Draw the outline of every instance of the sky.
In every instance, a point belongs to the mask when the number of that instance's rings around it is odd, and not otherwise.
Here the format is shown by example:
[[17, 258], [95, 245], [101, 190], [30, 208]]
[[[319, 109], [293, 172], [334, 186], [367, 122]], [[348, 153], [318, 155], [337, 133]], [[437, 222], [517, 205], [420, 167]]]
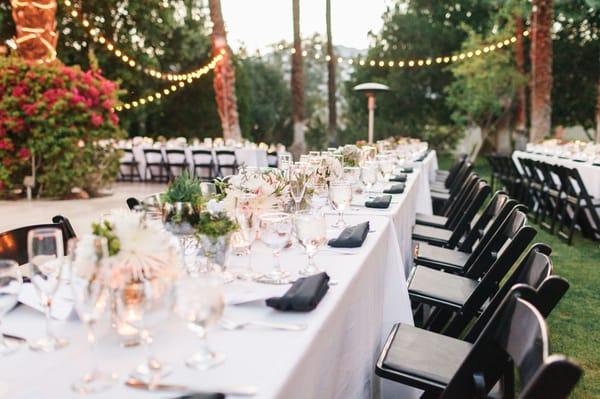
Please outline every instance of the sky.
[[[250, 53], [256, 50], [265, 51], [269, 45], [283, 39], [291, 43], [293, 37], [292, 22], [292, 0], [221, 0], [222, 10], [228, 32], [228, 39], [230, 46], [237, 49], [243, 42]], [[389, 0], [331, 0], [332, 14], [332, 34], [334, 44], [360, 49], [366, 49], [369, 43], [368, 36], [369, 30], [378, 31], [382, 24], [381, 17]], [[307, 37], [316, 32], [325, 34], [326, 30], [325, 19], [325, 0], [300, 0], [300, 29], [302, 37]]]

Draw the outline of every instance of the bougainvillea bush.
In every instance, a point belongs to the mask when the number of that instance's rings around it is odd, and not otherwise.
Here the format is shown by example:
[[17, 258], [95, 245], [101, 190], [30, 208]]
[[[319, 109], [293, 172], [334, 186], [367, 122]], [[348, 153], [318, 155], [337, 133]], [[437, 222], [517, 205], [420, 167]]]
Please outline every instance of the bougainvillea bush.
[[49, 64], [29, 63], [20, 59], [0, 57], [0, 196], [5, 196], [23, 183], [23, 177], [32, 173], [32, 163], [35, 167], [36, 184], [35, 191], [39, 196], [56, 198], [68, 196], [74, 188], [79, 188], [95, 196], [100, 189], [111, 183], [116, 177], [119, 165], [119, 153], [112, 144], [113, 140], [123, 137], [124, 133], [119, 127], [118, 118], [113, 109], [117, 102], [118, 90], [117, 84], [104, 78], [99, 71], [83, 71], [78, 67], [68, 67], [59, 63]]

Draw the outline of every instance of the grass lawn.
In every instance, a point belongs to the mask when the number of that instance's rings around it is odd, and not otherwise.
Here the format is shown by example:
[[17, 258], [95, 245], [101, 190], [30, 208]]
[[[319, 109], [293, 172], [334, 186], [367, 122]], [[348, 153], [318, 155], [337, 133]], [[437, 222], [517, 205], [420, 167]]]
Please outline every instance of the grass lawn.
[[[576, 360], [583, 368], [585, 373], [571, 398], [600, 398], [600, 243], [584, 238], [580, 234], [576, 234], [572, 246], [567, 246], [563, 241], [532, 223], [539, 230], [534, 242], [542, 242], [551, 246], [553, 250], [551, 257], [554, 265], [554, 272], [570, 281], [570, 289], [548, 318], [548, 322], [551, 338], [551, 353], [555, 352], [564, 354]], [[481, 157], [476, 161], [475, 170], [489, 181], [490, 169], [485, 159]], [[439, 164], [441, 169], [447, 169], [452, 161], [451, 157], [440, 157]]]

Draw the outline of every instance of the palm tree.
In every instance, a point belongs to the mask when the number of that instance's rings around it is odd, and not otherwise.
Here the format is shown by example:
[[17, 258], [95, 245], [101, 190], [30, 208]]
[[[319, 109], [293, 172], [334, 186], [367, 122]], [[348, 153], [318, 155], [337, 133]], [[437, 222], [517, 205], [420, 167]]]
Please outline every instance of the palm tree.
[[[520, 15], [515, 15], [515, 35], [517, 40], [515, 44], [515, 54], [516, 66], [519, 73], [525, 75], [525, 60], [524, 37], [523, 38], [524, 30], [524, 18]], [[517, 90], [517, 110], [515, 123], [517, 132], [523, 135], [526, 131], [527, 127], [526, 85], [524, 84]]]
[[209, 0], [210, 17], [213, 25], [211, 34], [212, 52], [213, 57], [218, 55], [224, 49], [224, 59], [218, 63], [214, 70], [214, 82], [213, 82], [218, 110], [221, 121], [224, 138], [240, 141], [242, 137], [239, 123], [237, 107], [237, 102], [235, 90], [235, 71], [231, 59], [231, 50], [228, 45], [225, 26], [222, 14], [220, 0]]
[[336, 61], [334, 56], [331, 23], [331, 0], [326, 0], [326, 19], [327, 41], [328, 69], [328, 109], [329, 115], [328, 136], [329, 142], [336, 142], [337, 119], [336, 96]]
[[[18, 44], [18, 54], [25, 59], [34, 61], [41, 60], [52, 60], [56, 58], [56, 47], [58, 36], [56, 29], [56, 0], [26, 0], [19, 2], [11, 2], [12, 8], [12, 16], [16, 25], [16, 41]], [[32, 30], [39, 32], [33, 35], [31, 35]]]
[[531, 56], [531, 118], [530, 141], [539, 141], [551, 133], [551, 113], [552, 109], [551, 94], [553, 81], [552, 68], [552, 44], [551, 31], [553, 23], [553, 0], [532, 0], [531, 49], [530, 58]]
[[293, 143], [291, 149], [292, 154], [297, 158], [306, 150], [305, 137], [304, 102], [304, 94], [303, 61], [301, 40], [300, 33], [300, 17], [299, 0], [292, 0], [293, 10], [293, 22], [294, 50], [292, 56], [292, 68], [291, 83], [292, 99], [293, 121], [293, 128], [294, 132]]

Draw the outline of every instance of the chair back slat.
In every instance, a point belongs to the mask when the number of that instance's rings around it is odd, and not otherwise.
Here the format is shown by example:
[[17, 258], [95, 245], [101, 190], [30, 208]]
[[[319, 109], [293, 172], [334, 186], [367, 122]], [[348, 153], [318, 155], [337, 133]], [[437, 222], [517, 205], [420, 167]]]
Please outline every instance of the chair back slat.
[[480, 180], [473, 188], [465, 203], [466, 207], [463, 208], [463, 212], [457, 216], [458, 221], [452, 225], [453, 231], [448, 241], [448, 248], [455, 248], [459, 241], [465, 234], [470, 226], [469, 223], [475, 216], [475, 215], [484, 203], [491, 192], [491, 188], [485, 181]]
[[510, 200], [509, 196], [505, 193], [501, 191], [497, 191], [482, 213], [474, 219], [471, 224], [469, 233], [462, 242], [459, 247], [459, 250], [463, 252], [472, 252], [475, 242], [483, 237], [486, 228], [494, 219], [498, 217], [504, 208]]

